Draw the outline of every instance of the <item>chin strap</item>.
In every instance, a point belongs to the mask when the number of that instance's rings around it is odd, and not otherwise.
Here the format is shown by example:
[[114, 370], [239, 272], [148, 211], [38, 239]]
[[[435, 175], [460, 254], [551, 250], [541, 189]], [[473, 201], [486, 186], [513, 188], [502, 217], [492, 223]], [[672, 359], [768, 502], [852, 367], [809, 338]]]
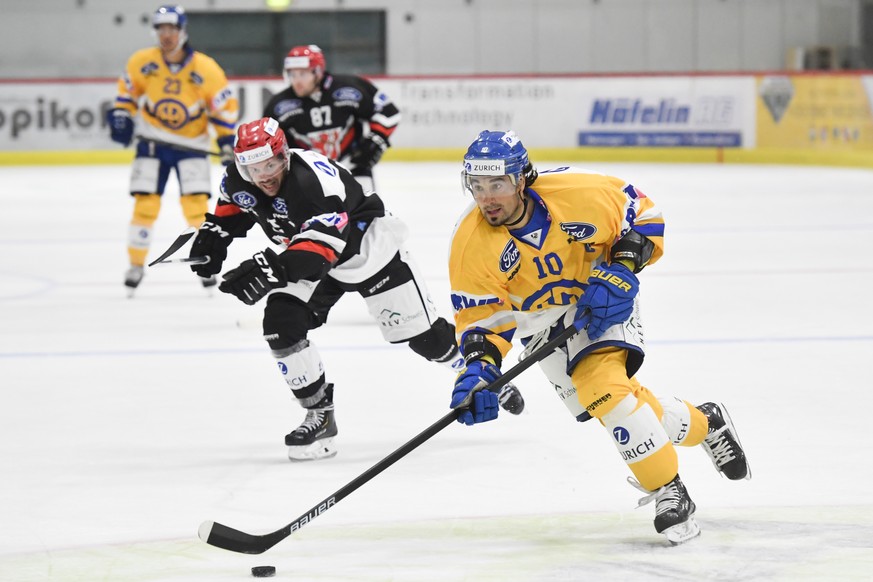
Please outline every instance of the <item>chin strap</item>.
[[530, 198], [528, 197], [523, 197], [523, 210], [519, 218], [512, 222], [505, 223], [504, 226], [511, 227], [521, 222], [526, 216], [529, 202]]

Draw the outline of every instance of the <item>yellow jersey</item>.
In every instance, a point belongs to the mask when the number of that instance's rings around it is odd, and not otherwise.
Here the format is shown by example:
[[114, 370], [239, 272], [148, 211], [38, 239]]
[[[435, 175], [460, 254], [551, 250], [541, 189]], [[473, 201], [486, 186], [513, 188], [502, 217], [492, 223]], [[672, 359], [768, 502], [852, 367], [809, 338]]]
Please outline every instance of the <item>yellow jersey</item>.
[[225, 73], [213, 58], [197, 51], [190, 50], [181, 64], [168, 64], [163, 58], [160, 48], [153, 47], [138, 51], [131, 56], [119, 81], [115, 107], [125, 109], [133, 116], [140, 111], [142, 123], [138, 124], [138, 134], [147, 139], [155, 139], [198, 149], [211, 149], [211, 139], [208, 128], [212, 127], [216, 138], [234, 134], [239, 112], [238, 102], [228, 85]]
[[480, 332], [506, 356], [515, 332], [523, 339], [548, 328], [584, 293], [592, 268], [609, 259], [611, 246], [631, 229], [647, 237], [655, 245], [649, 264], [658, 260], [663, 252], [664, 221], [653, 201], [632, 185], [618, 178], [569, 167], [540, 171], [538, 178], [525, 191], [534, 205], [533, 217], [525, 227], [512, 230], [504, 226], [491, 226], [482, 215], [475, 203], [468, 207], [455, 226], [450, 249], [449, 272], [456, 327], [462, 346], [464, 334], [474, 331]]

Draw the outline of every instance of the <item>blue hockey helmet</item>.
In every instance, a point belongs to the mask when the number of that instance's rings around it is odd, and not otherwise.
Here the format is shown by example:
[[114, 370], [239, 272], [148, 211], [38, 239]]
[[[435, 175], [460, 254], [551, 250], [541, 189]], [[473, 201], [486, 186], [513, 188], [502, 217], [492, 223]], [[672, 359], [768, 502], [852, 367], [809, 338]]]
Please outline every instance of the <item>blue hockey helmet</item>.
[[484, 175], [489, 176], [510, 175], [516, 178], [523, 174], [529, 162], [527, 151], [514, 131], [486, 131], [481, 132], [476, 139], [469, 147], [464, 157], [464, 172], [468, 175]]
[[527, 151], [514, 131], [490, 131], [486, 130], [481, 132], [467, 150], [464, 157], [464, 167], [462, 174], [464, 189], [470, 190], [469, 177], [474, 176], [498, 176], [509, 175], [514, 185], [518, 183], [519, 177], [532, 171]]
[[163, 5], [157, 9], [152, 18], [152, 25], [154, 29], [163, 24], [170, 24], [175, 26], [181, 30], [185, 30], [187, 25], [187, 16], [183, 7], [178, 5]]

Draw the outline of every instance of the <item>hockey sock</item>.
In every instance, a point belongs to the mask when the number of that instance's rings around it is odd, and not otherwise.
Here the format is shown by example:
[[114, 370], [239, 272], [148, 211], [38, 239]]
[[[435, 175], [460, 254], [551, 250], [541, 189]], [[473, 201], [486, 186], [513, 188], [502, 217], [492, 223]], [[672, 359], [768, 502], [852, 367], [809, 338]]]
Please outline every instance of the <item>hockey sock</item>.
[[161, 205], [161, 197], [156, 194], [139, 194], [134, 196], [135, 200], [133, 215], [130, 225], [128, 240], [128, 252], [131, 265], [143, 266], [151, 243], [152, 227], [157, 219]]
[[189, 226], [197, 228], [203, 223], [208, 207], [208, 196], [205, 194], [193, 194], [189, 195], [181, 195], [180, 202], [185, 219]]

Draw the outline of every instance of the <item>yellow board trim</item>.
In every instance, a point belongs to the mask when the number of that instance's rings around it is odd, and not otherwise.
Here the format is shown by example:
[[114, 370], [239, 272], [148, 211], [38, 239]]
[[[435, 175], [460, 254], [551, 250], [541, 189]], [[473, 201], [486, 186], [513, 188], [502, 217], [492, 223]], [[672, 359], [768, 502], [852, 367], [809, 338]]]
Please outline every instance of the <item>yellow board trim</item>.
[[[873, 168], [873, 152], [849, 151], [823, 151], [791, 149], [652, 148], [530, 148], [530, 156], [535, 163], [549, 161], [582, 162], [710, 163], [771, 164], [807, 165]], [[128, 164], [133, 160], [133, 150], [116, 151], [50, 151], [28, 152], [0, 152], [0, 166]], [[421, 162], [456, 162], [460, 165], [465, 148], [391, 148], [382, 159], [386, 161]]]

